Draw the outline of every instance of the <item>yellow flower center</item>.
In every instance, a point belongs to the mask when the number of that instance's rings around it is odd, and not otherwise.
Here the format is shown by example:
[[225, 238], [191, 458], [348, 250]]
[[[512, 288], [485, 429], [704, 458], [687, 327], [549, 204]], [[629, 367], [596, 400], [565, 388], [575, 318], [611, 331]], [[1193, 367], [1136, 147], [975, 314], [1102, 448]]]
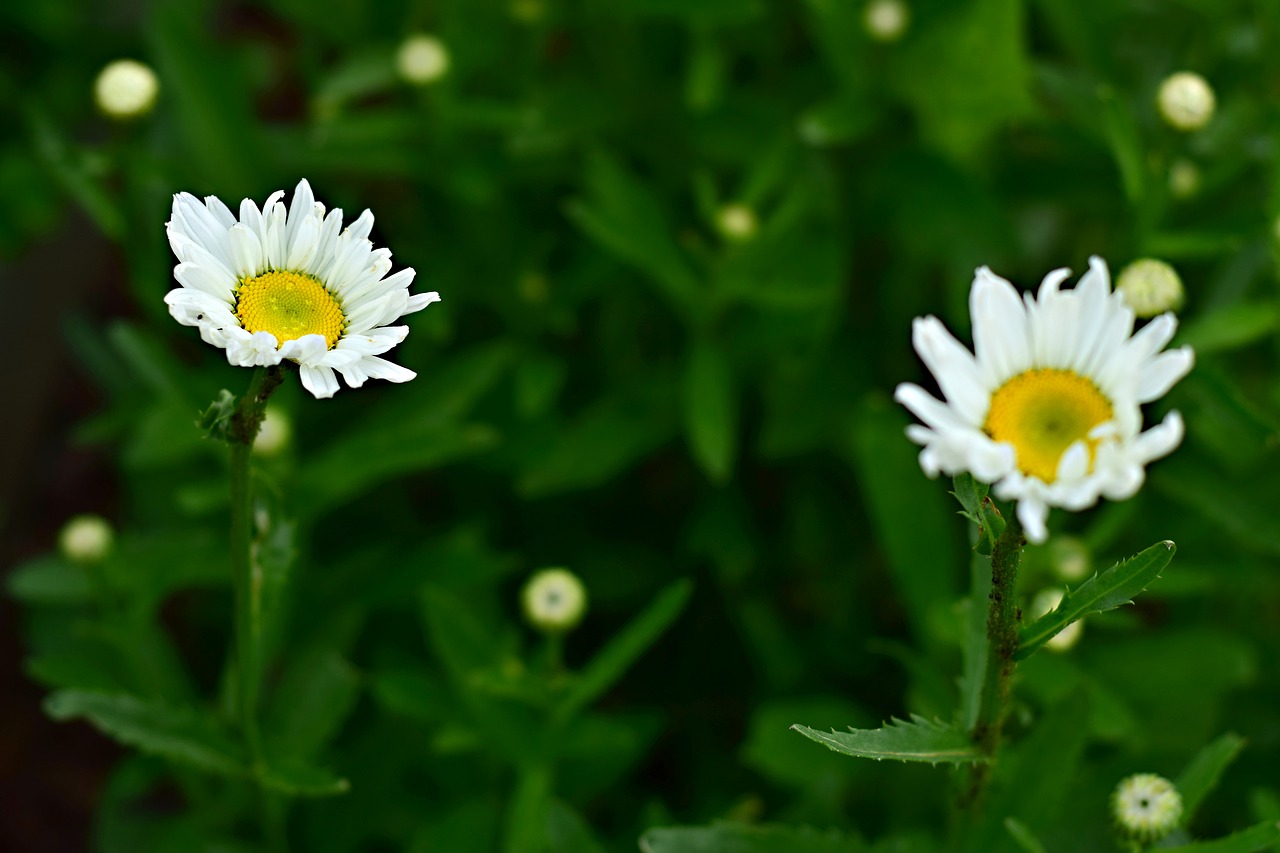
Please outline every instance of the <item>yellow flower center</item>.
[[337, 299], [325, 289], [318, 279], [308, 275], [285, 271], [270, 271], [244, 281], [237, 288], [236, 314], [245, 329], [252, 333], [266, 331], [274, 335], [279, 344], [311, 334], [319, 334], [325, 337], [328, 348], [332, 349], [341, 337], [345, 324], [345, 318]]
[[1075, 442], [1085, 440], [1090, 454], [1090, 468], [1098, 440], [1087, 437], [1093, 428], [1111, 419], [1113, 414], [1111, 403], [1090, 380], [1069, 370], [1055, 369], [1032, 369], [1011, 378], [993, 394], [983, 430], [994, 440], [1012, 444], [1016, 452], [1017, 465], [1023, 473], [1049, 483], [1055, 481], [1060, 457]]

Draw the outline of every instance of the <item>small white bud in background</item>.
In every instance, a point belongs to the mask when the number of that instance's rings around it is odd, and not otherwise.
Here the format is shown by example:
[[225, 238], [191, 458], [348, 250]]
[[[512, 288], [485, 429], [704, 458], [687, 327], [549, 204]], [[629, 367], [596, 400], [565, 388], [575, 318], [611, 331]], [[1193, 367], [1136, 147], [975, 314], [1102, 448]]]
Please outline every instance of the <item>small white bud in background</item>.
[[902, 37], [906, 30], [909, 22], [909, 9], [902, 0], [872, 0], [865, 6], [864, 21], [866, 31], [874, 40], [887, 43], [896, 41]]
[[1123, 779], [1113, 793], [1111, 800], [1112, 813], [1118, 829], [1127, 836], [1144, 844], [1153, 842], [1166, 836], [1178, 826], [1183, 810], [1182, 798], [1174, 785], [1166, 779], [1154, 774], [1136, 774]]
[[1193, 196], [1199, 189], [1201, 181], [1200, 168], [1193, 162], [1184, 158], [1180, 158], [1171, 165], [1168, 175], [1169, 190], [1173, 197], [1183, 199]]
[[1176, 271], [1167, 263], [1154, 259], [1140, 259], [1126, 266], [1117, 279], [1116, 288], [1138, 317], [1150, 317], [1169, 311], [1176, 311], [1183, 305], [1184, 291], [1182, 282]]
[[99, 516], [87, 514], [74, 517], [67, 521], [59, 533], [58, 542], [59, 550], [65, 558], [73, 562], [85, 564], [99, 562], [110, 553], [114, 540], [114, 531], [109, 522]]
[[1084, 580], [1092, 569], [1090, 552], [1087, 547], [1080, 539], [1070, 536], [1059, 536], [1051, 540], [1048, 547], [1051, 564], [1055, 573], [1061, 580], [1072, 583]]
[[398, 50], [396, 58], [397, 71], [405, 81], [417, 85], [426, 85], [437, 81], [447, 73], [450, 63], [449, 51], [440, 40], [432, 36], [424, 34], [417, 34], [407, 37]]
[[578, 577], [564, 568], [540, 570], [527, 582], [522, 591], [522, 604], [526, 618], [533, 627], [548, 633], [561, 633], [573, 628], [585, 614], [587, 601], [585, 588]]
[[289, 445], [292, 435], [292, 427], [291, 422], [287, 414], [279, 408], [269, 405], [266, 410], [257, 436], [252, 447], [252, 454], [268, 458], [278, 455]]
[[[1030, 608], [1030, 613], [1032, 620], [1038, 619], [1056, 608], [1061, 602], [1065, 594], [1062, 589], [1054, 588], [1048, 588], [1040, 592], [1033, 598]], [[1076, 620], [1051, 638], [1045, 643], [1045, 647], [1056, 652], [1064, 652], [1073, 647], [1079, 640], [1082, 630], [1083, 624], [1082, 620]]]
[[98, 108], [109, 117], [120, 120], [127, 120], [139, 117], [150, 111], [156, 99], [159, 89], [158, 77], [149, 66], [134, 60], [125, 59], [111, 62], [99, 73], [94, 85], [94, 96]]
[[726, 238], [737, 241], [745, 241], [753, 237], [758, 229], [758, 223], [755, 213], [749, 206], [739, 203], [734, 203], [723, 206], [717, 213], [717, 227]]
[[1178, 72], [1166, 78], [1159, 88], [1157, 102], [1161, 115], [1168, 124], [1181, 131], [1192, 131], [1204, 127], [1213, 116], [1216, 100], [1213, 90], [1203, 77], [1192, 72]]

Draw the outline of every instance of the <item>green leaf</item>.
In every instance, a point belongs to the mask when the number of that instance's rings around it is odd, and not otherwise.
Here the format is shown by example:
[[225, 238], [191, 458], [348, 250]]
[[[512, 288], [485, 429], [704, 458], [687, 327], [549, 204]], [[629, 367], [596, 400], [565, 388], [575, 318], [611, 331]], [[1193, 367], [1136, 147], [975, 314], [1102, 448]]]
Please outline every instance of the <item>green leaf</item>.
[[720, 349], [710, 342], [699, 342], [694, 345], [687, 361], [684, 386], [684, 409], [686, 433], [695, 459], [710, 479], [717, 483], [724, 483], [732, 473], [738, 437], [738, 404], [731, 363]]
[[960, 690], [959, 714], [963, 730], [972, 731], [977, 723], [981, 708], [982, 693], [990, 645], [987, 634], [987, 606], [991, 590], [992, 576], [990, 559], [974, 552], [971, 556], [971, 593], [965, 604], [965, 630], [962, 648], [962, 671]]
[[648, 274], [675, 307], [683, 314], [688, 314], [702, 298], [699, 280], [690, 267], [682, 251], [672, 237], [659, 201], [642, 182], [623, 167], [612, 155], [596, 152], [587, 160], [587, 183], [592, 197], [590, 202], [576, 201], [570, 203], [567, 212], [580, 228], [615, 255]]
[[924, 135], [952, 154], [963, 158], [975, 152], [988, 136], [1013, 119], [1030, 114], [1033, 107], [1023, 5], [1019, 0], [977, 0], [967, 3], [945, 5], [945, 11], [921, 21], [920, 32], [897, 53], [890, 82], [915, 109]]
[[1242, 303], [1219, 309], [1188, 322], [1179, 335], [1178, 343], [1192, 346], [1199, 355], [1236, 349], [1273, 336], [1280, 325], [1280, 307], [1270, 302]]
[[833, 831], [821, 831], [807, 827], [773, 826], [753, 826], [724, 822], [705, 827], [668, 827], [651, 829], [641, 837], [640, 846], [642, 853], [782, 853], [859, 853], [868, 848], [856, 836], [845, 836]]
[[70, 563], [59, 556], [51, 554], [23, 564], [15, 569], [6, 580], [8, 591], [13, 597], [30, 605], [80, 605], [92, 600], [93, 591], [88, 572], [84, 567]]
[[209, 718], [190, 709], [173, 707], [128, 694], [78, 690], [61, 690], [45, 699], [44, 707], [49, 716], [60, 721], [83, 717], [105, 734], [147, 753], [171, 759], [211, 773], [238, 776], [247, 774], [248, 770], [240, 748], [220, 731]]
[[1172, 541], [1165, 540], [1114, 566], [1101, 574], [1096, 574], [1075, 590], [1067, 593], [1057, 608], [1021, 631], [1016, 659], [1026, 659], [1059, 632], [1073, 622], [1089, 614], [1103, 612], [1130, 603], [1133, 598], [1158, 578], [1175, 553], [1176, 547]]
[[279, 763], [272, 762], [259, 776], [261, 783], [266, 787], [290, 796], [320, 797], [332, 796], [345, 793], [350, 789], [350, 783], [344, 778], [338, 777], [329, 771], [298, 761], [287, 760]]
[[958, 596], [956, 578], [960, 573], [958, 559], [965, 553], [947, 509], [949, 502], [940, 488], [921, 474], [915, 448], [902, 435], [909, 421], [905, 413], [880, 396], [867, 396], [852, 430], [848, 447], [857, 472], [858, 487], [866, 503], [901, 597], [905, 600], [914, 635], [921, 641], [931, 638], [934, 610], [949, 606]]
[[1003, 533], [1006, 527], [1005, 520], [988, 496], [989, 486], [979, 482], [969, 473], [964, 473], [954, 478], [953, 483], [954, 489], [952, 493], [964, 508], [962, 515], [975, 523], [979, 528], [979, 538], [975, 547], [980, 554], [989, 556], [997, 540]]
[[1028, 853], [1047, 853], [1046, 849], [1036, 836], [1023, 823], [1012, 817], [1005, 817], [1004, 826], [1008, 834], [1020, 848]]
[[1266, 849], [1280, 841], [1280, 822], [1267, 821], [1225, 837], [1209, 841], [1197, 842], [1172, 848], [1190, 853], [1255, 853]]
[[313, 756], [333, 738], [353, 709], [359, 696], [360, 678], [355, 669], [333, 649], [320, 648], [300, 657], [287, 669], [268, 706], [264, 728], [268, 750], [275, 755], [304, 758]]
[[626, 671], [667, 629], [687, 605], [693, 586], [689, 580], [680, 580], [666, 587], [646, 609], [608, 642], [605, 646], [577, 676], [557, 709], [557, 716], [562, 720], [568, 718], [597, 699], [624, 675]]
[[1190, 824], [1204, 799], [1216, 786], [1223, 772], [1233, 762], [1245, 745], [1245, 740], [1237, 734], [1226, 733], [1215, 740], [1199, 752], [1184, 769], [1175, 782], [1177, 788], [1182, 798], [1184, 810], [1183, 824]]
[[947, 724], [913, 715], [910, 722], [894, 719], [880, 729], [852, 729], [848, 732], [821, 732], [799, 724], [793, 725], [792, 729], [834, 751], [857, 757], [871, 758], [876, 760], [891, 759], [905, 762], [950, 763], [956, 764], [977, 762], [987, 760], [965, 731]]

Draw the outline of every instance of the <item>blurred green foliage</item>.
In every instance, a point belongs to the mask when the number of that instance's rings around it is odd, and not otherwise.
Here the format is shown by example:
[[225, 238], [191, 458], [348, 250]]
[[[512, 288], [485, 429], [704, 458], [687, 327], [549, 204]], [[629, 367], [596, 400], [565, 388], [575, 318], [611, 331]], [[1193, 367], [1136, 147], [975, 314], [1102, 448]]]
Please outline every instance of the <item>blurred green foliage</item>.
[[[418, 316], [394, 357], [420, 378], [313, 400], [292, 383], [275, 398], [294, 423], [294, 444], [257, 462], [271, 633], [266, 725], [281, 765], [278, 790], [334, 797], [293, 800], [285, 821], [297, 850], [581, 851], [646, 850], [937, 850], [952, 789], [931, 767], [851, 761], [787, 731], [792, 722], [837, 729], [955, 708], [969, 566], [965, 528], [943, 484], [922, 476], [890, 389], [924, 375], [908, 344], [911, 317], [935, 312], [963, 337], [972, 269], [983, 263], [1029, 288], [1051, 267], [1158, 256], [1178, 268], [1189, 292], [1180, 337], [1198, 347], [1198, 367], [1159, 406], [1184, 412], [1188, 438], [1132, 501], [1050, 520], [1055, 533], [1081, 536], [1099, 570], [1166, 537], [1179, 557], [1136, 606], [1089, 618], [1081, 644], [1067, 655], [1040, 654], [1020, 667], [1008, 773], [985, 850], [1100, 850], [1110, 845], [1107, 795], [1126, 773], [1184, 774], [1191, 838], [1211, 838], [1280, 815], [1280, 515], [1277, 258], [1280, 5], [1239, 0], [1120, 4], [1099, 0], [917, 0], [900, 42], [870, 39], [861, 0], [455, 0], [85, 3], [62, 1], [0, 6], [0, 257], [15, 258], [60, 229], [93, 226], [117, 244], [129, 312], [111, 318], [78, 309], [59, 326], [106, 402], [75, 434], [119, 462], [119, 547], [92, 573], [52, 555], [18, 568], [9, 590], [25, 603], [30, 676], [49, 689], [54, 717], [84, 717], [143, 753], [121, 761], [102, 794], [93, 834], [101, 851], [253, 849], [248, 789], [192, 771], [242, 772], [222, 683], [230, 623], [224, 448], [202, 438], [193, 421], [224, 386], [240, 394], [249, 379], [165, 312], [173, 262], [162, 230], [172, 192], [259, 199], [306, 176], [327, 205], [377, 213], [375, 238], [444, 300]], [[565, 643], [565, 673], [519, 619], [518, 586], [542, 565], [568, 565], [587, 582], [592, 611]], [[162, 88], [153, 114], [125, 125], [95, 115], [90, 88], [100, 67], [121, 55], [150, 62]], [[1162, 124], [1153, 101], [1161, 79], [1182, 68], [1206, 75], [1220, 108], [1205, 130], [1183, 135]], [[449, 73], [425, 88], [396, 79], [395, 48], [411, 31], [433, 32], [449, 49]], [[1049, 546], [1027, 553], [1022, 593], [1057, 584]], [[746, 206], [756, 228], [725, 227], [728, 204]], [[1192, 168], [1196, 186], [1170, 186], [1170, 171]]]

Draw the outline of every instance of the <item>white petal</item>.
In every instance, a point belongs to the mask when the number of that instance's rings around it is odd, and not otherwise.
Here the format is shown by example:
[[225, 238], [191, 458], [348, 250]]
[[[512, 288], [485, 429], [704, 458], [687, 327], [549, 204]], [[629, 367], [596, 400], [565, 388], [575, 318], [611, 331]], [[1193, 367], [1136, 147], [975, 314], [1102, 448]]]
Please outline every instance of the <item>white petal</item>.
[[224, 276], [216, 270], [193, 263], [180, 263], [175, 267], [174, 276], [184, 288], [206, 293], [226, 304], [233, 304], [235, 280], [229, 276]]
[[930, 316], [913, 321], [913, 345], [919, 355], [936, 379], [948, 402], [965, 422], [978, 427], [986, 416], [990, 401], [988, 392], [983, 388], [974, 356], [951, 335], [937, 318]]
[[255, 277], [265, 270], [267, 265], [262, 246], [256, 234], [256, 230], [243, 224], [235, 224], [229, 231], [234, 274], [239, 278], [243, 279]]
[[402, 316], [422, 310], [430, 304], [441, 301], [439, 294], [435, 291], [416, 294], [410, 296]]
[[302, 363], [299, 369], [302, 383], [305, 389], [318, 399], [330, 398], [338, 391], [340, 386], [332, 368], [322, 366], [317, 368]]
[[985, 266], [977, 271], [970, 295], [970, 307], [976, 356], [987, 390], [993, 391], [1010, 378], [1030, 367], [1031, 359], [1027, 314], [1022, 301], [1014, 287], [1007, 281], [995, 275]]
[[1170, 390], [1172, 386], [1187, 374], [1194, 365], [1194, 353], [1190, 347], [1183, 347], [1177, 350], [1165, 352], [1147, 361], [1141, 373], [1137, 390], [1137, 402], [1149, 402], [1162, 396]]
[[1016, 513], [1019, 520], [1029, 541], [1036, 544], [1043, 543], [1047, 538], [1047, 527], [1048, 505], [1038, 497], [1027, 496], [1019, 500], [1017, 506]]

